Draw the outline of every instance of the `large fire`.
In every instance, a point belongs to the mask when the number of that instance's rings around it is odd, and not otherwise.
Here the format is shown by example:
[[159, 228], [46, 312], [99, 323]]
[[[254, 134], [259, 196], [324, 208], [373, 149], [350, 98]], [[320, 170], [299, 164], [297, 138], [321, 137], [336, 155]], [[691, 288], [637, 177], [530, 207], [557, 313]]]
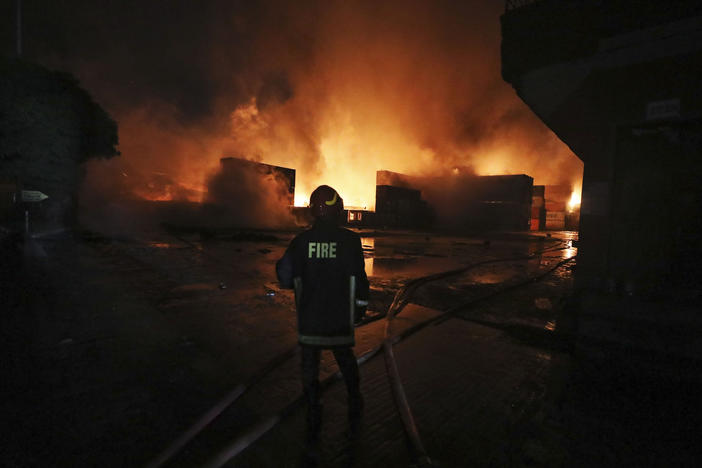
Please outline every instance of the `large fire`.
[[216, 83], [219, 94], [213, 98], [208, 116], [187, 120], [173, 104], [156, 101], [118, 114], [121, 158], [127, 165], [133, 194], [146, 199], [202, 201], [209, 180], [223, 156], [234, 156], [296, 169], [295, 205], [306, 206], [310, 192], [321, 183], [331, 185], [340, 192], [346, 205], [374, 209], [376, 170], [386, 170], [415, 175], [437, 175], [458, 167], [470, 167], [479, 175], [528, 174], [537, 185], [560, 184], [580, 185], [583, 164], [533, 114], [499, 77], [499, 5], [479, 9], [428, 2], [406, 3], [374, 2], [352, 6], [346, 2], [324, 2], [309, 16], [296, 7], [291, 9], [283, 26], [265, 17], [243, 32], [248, 40], [244, 69], [234, 61], [229, 69], [225, 58], [239, 51], [231, 42], [212, 44], [220, 61], [212, 64], [213, 71], [201, 70]]
[[[377, 114], [350, 105], [344, 113], [338, 109], [318, 109], [321, 132], [316, 140], [307, 140], [300, 135], [295, 116], [298, 111], [294, 103], [271, 111], [259, 111], [256, 98], [239, 106], [230, 114], [229, 135], [203, 140], [196, 132], [160, 130], [155, 139], [165, 144], [160, 149], [177, 153], [188, 153], [186, 157], [163, 172], [153, 165], [148, 172], [143, 172], [131, 186], [132, 193], [141, 198], [156, 201], [181, 200], [200, 202], [206, 197], [208, 179], [219, 167], [219, 158], [229, 153], [262, 162], [296, 169], [295, 206], [307, 206], [310, 192], [320, 184], [332, 185], [340, 192], [346, 205], [374, 210], [376, 173], [379, 169], [418, 175], [431, 175], [450, 171], [453, 165], [441, 164], [443, 160], [472, 168], [479, 175], [515, 174], [524, 173], [533, 177], [535, 184], [550, 184], [564, 179], [579, 187], [580, 170], [558, 173], [548, 166], [544, 167], [532, 158], [521, 157], [523, 135], [515, 140], [493, 141], [483, 145], [480, 153], [451, 154], [447, 157], [435, 149], [423, 146], [414, 135], [392, 119], [392, 112], [378, 108], [376, 102], [372, 108]], [[125, 127], [132, 140], [126, 150], [147, 146], [154, 138], [152, 129], [146, 124], [144, 114], [125, 121]], [[555, 152], [554, 160], [562, 159], [568, 150], [551, 141], [547, 148]], [[571, 211], [579, 204], [580, 190], [575, 190], [568, 205]]]

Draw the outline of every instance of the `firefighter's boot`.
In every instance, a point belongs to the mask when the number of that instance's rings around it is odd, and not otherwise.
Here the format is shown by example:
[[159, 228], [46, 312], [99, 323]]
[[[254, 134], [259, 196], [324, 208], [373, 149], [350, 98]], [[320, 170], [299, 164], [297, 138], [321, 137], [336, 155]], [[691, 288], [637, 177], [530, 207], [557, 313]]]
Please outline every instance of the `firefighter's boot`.
[[305, 443], [306, 447], [317, 446], [319, 442], [319, 436], [321, 431], [322, 415], [322, 404], [316, 404], [308, 407], [306, 422], [306, 430]]
[[306, 467], [315, 467], [319, 465], [320, 456], [319, 443], [319, 438], [321, 430], [322, 414], [322, 406], [319, 404], [310, 404], [307, 411], [304, 450], [302, 458], [301, 466]]
[[359, 435], [363, 413], [364, 403], [363, 399], [360, 393], [352, 395], [349, 395], [348, 404], [349, 430], [349, 435], [352, 439], [356, 439]]

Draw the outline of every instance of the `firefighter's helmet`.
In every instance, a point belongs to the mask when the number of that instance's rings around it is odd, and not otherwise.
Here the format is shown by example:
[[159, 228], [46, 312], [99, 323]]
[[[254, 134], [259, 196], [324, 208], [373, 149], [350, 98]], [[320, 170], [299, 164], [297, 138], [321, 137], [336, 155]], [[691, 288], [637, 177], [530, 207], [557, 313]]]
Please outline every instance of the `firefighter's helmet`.
[[314, 190], [310, 197], [310, 206], [312, 214], [315, 218], [339, 219], [343, 211], [343, 200], [336, 191], [332, 187], [325, 185], [321, 185]]

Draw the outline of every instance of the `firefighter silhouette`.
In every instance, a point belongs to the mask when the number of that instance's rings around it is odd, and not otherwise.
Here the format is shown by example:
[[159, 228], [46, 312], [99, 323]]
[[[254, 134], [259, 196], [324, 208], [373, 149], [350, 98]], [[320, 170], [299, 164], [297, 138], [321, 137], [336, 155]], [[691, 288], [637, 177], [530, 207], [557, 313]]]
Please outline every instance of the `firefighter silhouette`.
[[278, 278], [283, 288], [294, 288], [298, 322], [298, 338], [302, 354], [302, 380], [307, 406], [306, 430], [305, 437], [306, 455], [311, 463], [318, 458], [318, 447], [322, 418], [318, 375], [321, 349], [331, 349], [343, 375], [348, 393], [349, 435], [357, 437], [362, 413], [363, 401], [359, 386], [359, 370], [352, 348], [355, 344], [354, 325], [359, 323], [365, 315], [369, 291], [369, 284], [365, 271], [360, 237], [352, 231], [338, 227], [343, 211], [343, 200], [334, 189], [324, 184], [312, 192], [310, 199], [310, 208], [315, 220], [311, 228], [295, 237], [276, 266]]

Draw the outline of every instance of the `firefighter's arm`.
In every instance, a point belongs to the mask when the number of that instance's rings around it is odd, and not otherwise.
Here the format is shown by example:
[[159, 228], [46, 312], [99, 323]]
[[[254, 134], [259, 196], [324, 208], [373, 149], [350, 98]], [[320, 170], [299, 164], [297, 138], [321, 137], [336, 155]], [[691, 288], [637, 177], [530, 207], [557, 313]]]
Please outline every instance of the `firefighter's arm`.
[[292, 242], [283, 256], [276, 264], [276, 274], [281, 288], [286, 289], [292, 289], [294, 286], [293, 248], [293, 244]]
[[354, 257], [354, 274], [357, 278], [356, 301], [355, 314], [354, 321], [357, 323], [363, 320], [366, 314], [369, 296], [369, 282], [365, 270], [365, 265], [360, 237], [357, 242], [356, 251]]

